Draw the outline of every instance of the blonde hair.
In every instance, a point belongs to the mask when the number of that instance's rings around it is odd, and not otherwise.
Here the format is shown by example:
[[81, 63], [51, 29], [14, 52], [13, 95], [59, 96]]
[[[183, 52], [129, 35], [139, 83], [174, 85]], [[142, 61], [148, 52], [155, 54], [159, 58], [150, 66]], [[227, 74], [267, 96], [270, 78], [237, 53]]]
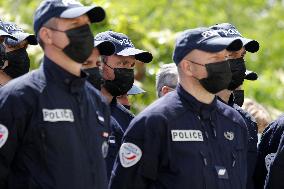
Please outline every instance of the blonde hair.
[[258, 131], [258, 133], [262, 133], [263, 131], [268, 125], [272, 120], [272, 119], [269, 113], [262, 105], [251, 99], [245, 98], [244, 103], [242, 107], [245, 110], [252, 115], [255, 119], [257, 123]]

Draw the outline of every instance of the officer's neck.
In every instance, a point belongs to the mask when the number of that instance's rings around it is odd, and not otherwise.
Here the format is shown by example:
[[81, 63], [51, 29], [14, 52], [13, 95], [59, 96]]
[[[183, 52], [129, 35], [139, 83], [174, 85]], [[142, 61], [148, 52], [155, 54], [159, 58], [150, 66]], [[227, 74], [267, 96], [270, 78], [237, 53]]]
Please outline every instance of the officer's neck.
[[115, 98], [103, 87], [102, 86], [101, 91], [102, 95], [105, 97], [109, 105], [111, 103], [113, 98]]
[[13, 79], [4, 72], [5, 71], [0, 70], [0, 86], [2, 86], [9, 82], [9, 81]]
[[196, 79], [192, 78], [188, 78], [184, 79], [180, 78], [180, 83], [181, 85], [184, 89], [186, 91], [191, 95], [197, 99], [199, 101], [206, 104], [211, 104], [215, 97], [215, 95], [210, 93], [204, 89]]
[[81, 70], [82, 64], [78, 63], [74, 61], [68, 57], [61, 51], [54, 48], [50, 46], [46, 46], [44, 50], [45, 56], [49, 58], [51, 60], [56, 64], [58, 65], [68, 72], [76, 76], [80, 76], [81, 72]]
[[225, 89], [223, 90], [218, 93], [217, 94], [218, 97], [222, 99], [222, 101], [226, 103], [227, 104], [228, 104], [230, 96], [232, 92], [227, 89]]

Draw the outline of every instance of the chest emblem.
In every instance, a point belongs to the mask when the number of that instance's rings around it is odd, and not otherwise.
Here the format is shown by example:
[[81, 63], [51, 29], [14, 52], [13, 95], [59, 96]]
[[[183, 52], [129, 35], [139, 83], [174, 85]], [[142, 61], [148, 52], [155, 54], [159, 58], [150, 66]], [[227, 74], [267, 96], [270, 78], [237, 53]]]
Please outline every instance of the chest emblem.
[[228, 131], [224, 132], [224, 137], [228, 140], [232, 141], [234, 138], [234, 132], [231, 132]]

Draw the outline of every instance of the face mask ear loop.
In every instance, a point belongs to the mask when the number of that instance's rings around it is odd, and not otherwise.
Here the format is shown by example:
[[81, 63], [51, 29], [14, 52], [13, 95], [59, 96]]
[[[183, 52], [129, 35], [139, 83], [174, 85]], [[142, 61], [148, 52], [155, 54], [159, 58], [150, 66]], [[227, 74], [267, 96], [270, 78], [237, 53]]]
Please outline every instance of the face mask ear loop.
[[113, 71], [114, 69], [114, 68], [108, 65], [107, 62], [107, 57], [103, 55], [101, 55], [101, 60], [100, 61], [108, 67], [112, 69]]

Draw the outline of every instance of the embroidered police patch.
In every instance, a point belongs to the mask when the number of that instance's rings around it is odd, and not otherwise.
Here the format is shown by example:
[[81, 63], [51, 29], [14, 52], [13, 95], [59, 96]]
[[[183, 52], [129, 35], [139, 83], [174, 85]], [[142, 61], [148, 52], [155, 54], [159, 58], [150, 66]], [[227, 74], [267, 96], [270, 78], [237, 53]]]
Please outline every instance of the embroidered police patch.
[[119, 152], [119, 156], [120, 160], [122, 166], [126, 168], [130, 167], [134, 165], [140, 160], [142, 156], [142, 152], [140, 148], [136, 145], [132, 143], [123, 143], [120, 148]]
[[265, 164], [267, 171], [269, 171], [271, 163], [274, 161], [276, 154], [277, 153], [272, 153], [268, 154], [265, 158]]
[[0, 148], [5, 144], [8, 138], [8, 130], [4, 125], [0, 124]]

